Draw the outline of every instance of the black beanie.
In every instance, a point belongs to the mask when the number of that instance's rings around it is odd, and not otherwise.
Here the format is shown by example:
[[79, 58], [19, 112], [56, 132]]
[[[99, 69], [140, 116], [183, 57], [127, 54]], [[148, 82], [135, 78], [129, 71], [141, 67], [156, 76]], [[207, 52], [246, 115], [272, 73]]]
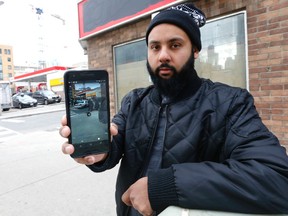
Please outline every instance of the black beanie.
[[185, 31], [194, 46], [200, 51], [202, 47], [201, 42], [200, 27], [201, 27], [206, 24], [206, 19], [205, 15], [201, 10], [197, 8], [191, 3], [185, 3], [187, 4], [182, 4], [175, 6], [173, 6], [159, 13], [153, 18], [148, 27], [146, 33], [146, 42], [148, 45], [148, 37], [152, 29], [156, 26], [160, 24], [167, 23], [175, 25]]

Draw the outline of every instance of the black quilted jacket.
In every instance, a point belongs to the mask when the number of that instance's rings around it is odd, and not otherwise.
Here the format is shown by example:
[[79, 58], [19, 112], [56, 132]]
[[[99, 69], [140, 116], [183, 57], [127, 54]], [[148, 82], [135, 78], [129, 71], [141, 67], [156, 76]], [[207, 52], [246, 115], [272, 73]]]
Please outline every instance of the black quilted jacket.
[[233, 87], [203, 79], [195, 93], [195, 86], [188, 86], [178, 99], [172, 103], [161, 105], [158, 93], [153, 87], [142, 89], [137, 89], [129, 93], [123, 100], [121, 109], [112, 121], [119, 126], [119, 133], [113, 140], [109, 157], [102, 163], [89, 166], [94, 172], [100, 172], [113, 167], [122, 159], [116, 186], [117, 215], [127, 215], [128, 207], [121, 201], [121, 197], [128, 187], [143, 175], [142, 170], [146, 166], [155, 134], [160, 109], [167, 108], [167, 126], [165, 132], [165, 137], [163, 154], [162, 169], [148, 173], [148, 182], [149, 198], [153, 209], [159, 212], [171, 205], [194, 209], [203, 209], [249, 213], [288, 213], [288, 159], [285, 149], [281, 147], [277, 139], [263, 124], [255, 108], [252, 96], [245, 90]]

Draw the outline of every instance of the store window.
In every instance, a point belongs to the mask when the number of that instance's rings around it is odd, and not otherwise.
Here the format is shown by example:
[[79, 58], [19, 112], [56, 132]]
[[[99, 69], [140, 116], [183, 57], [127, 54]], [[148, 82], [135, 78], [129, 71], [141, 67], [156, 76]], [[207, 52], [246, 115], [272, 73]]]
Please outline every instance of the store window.
[[[246, 37], [246, 12], [241, 12], [235, 14], [208, 21], [206, 25], [201, 28], [202, 48], [199, 58], [196, 60], [195, 65], [197, 71], [200, 77], [208, 78], [212, 80], [222, 82], [234, 86], [245, 88], [247, 88], [247, 72]], [[143, 39], [120, 45], [114, 47], [114, 55], [116, 86], [117, 104], [119, 109], [122, 98], [131, 90], [138, 87], [144, 87], [152, 84], [151, 83], [146, 67], [147, 50], [146, 41]]]
[[147, 52], [146, 41], [143, 39], [139, 40], [117, 46], [114, 47], [114, 53], [115, 73], [117, 94], [117, 105], [119, 110], [121, 101], [124, 96], [131, 90], [138, 87], [145, 87], [152, 84], [151, 83], [146, 67]]
[[234, 86], [245, 88], [247, 88], [247, 74], [246, 45], [246, 31], [245, 26], [246, 14], [243, 12], [235, 14], [229, 16], [207, 22], [201, 29], [202, 48], [199, 59], [196, 62], [195, 67], [200, 77], [208, 78], [212, 80], [222, 82]]

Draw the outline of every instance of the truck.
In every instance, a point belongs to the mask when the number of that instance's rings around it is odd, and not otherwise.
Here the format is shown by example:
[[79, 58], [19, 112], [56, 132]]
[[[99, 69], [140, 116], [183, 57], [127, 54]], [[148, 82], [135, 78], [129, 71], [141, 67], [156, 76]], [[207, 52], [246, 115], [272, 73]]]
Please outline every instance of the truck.
[[9, 111], [9, 110], [12, 106], [12, 92], [11, 90], [9, 81], [0, 81], [0, 111]]

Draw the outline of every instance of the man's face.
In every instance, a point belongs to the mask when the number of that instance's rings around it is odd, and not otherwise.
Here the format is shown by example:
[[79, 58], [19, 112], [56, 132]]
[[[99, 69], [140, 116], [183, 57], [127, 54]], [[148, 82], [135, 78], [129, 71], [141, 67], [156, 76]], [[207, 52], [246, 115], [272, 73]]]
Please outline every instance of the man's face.
[[[180, 72], [183, 67], [188, 60], [191, 56], [192, 52], [192, 45], [190, 40], [187, 34], [180, 28], [174, 25], [165, 23], [155, 26], [150, 33], [148, 37], [148, 62], [151, 68], [155, 74], [157, 69], [160, 77], [164, 79], [168, 79], [173, 76], [174, 72], [172, 69], [166, 66], [171, 66], [175, 68], [176, 72]], [[198, 52], [194, 53], [194, 58], [198, 58]]]
[[191, 80], [194, 75], [194, 61], [198, 56], [198, 51], [192, 54], [192, 45], [189, 38], [183, 30], [173, 25], [169, 24], [161, 24], [153, 28], [148, 38], [148, 57], [147, 68], [153, 82], [156, 87], [160, 92], [162, 94], [166, 96], [173, 97], [177, 96], [181, 91]]

